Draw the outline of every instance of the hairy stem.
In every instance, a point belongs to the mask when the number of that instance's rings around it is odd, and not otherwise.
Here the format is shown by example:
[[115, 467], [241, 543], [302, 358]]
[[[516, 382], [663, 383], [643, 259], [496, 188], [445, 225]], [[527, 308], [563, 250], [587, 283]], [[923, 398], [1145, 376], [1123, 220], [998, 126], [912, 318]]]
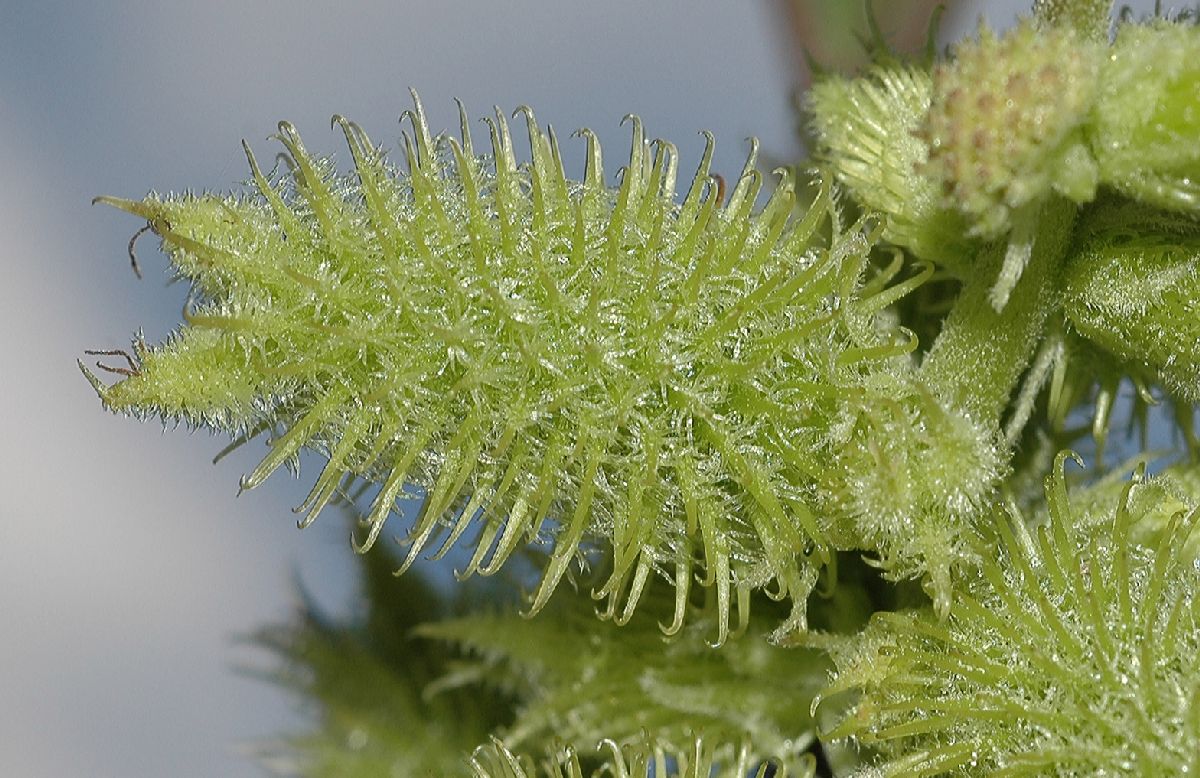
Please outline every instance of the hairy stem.
[[1057, 304], [1057, 275], [1068, 244], [1076, 206], [1063, 198], [1055, 198], [1044, 206], [1035, 229], [1030, 259], [1005, 306], [997, 311], [990, 300], [991, 290], [1004, 262], [1007, 246], [1002, 240], [987, 246], [979, 260], [979, 272], [967, 281], [955, 306], [920, 369], [926, 382], [942, 400], [980, 423], [996, 426], [1019, 379], [1032, 359], [1050, 313]]

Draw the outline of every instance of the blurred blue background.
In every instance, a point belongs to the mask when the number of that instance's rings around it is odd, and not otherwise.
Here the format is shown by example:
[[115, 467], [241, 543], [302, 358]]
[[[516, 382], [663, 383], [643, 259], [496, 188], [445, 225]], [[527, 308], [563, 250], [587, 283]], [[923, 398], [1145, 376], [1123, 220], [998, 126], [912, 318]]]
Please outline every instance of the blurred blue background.
[[[0, 323], [7, 335], [0, 376], [0, 776], [252, 776], [262, 771], [241, 754], [247, 742], [298, 726], [302, 714], [283, 692], [231, 670], [262, 658], [232, 638], [290, 615], [295, 570], [320, 603], [341, 611], [353, 607], [354, 571], [345, 525], [332, 512], [302, 534], [290, 511], [315, 473], [309, 468], [298, 483], [281, 476], [236, 500], [237, 482], [263, 452], [258, 442], [213, 466], [209, 461], [225, 441], [107, 416], [74, 363], [86, 348], [124, 347], [140, 326], [150, 341], [160, 340], [178, 320], [186, 289], [166, 286], [165, 262], [149, 237], [140, 244], [145, 281], [135, 280], [125, 253], [137, 220], [88, 202], [102, 192], [136, 198], [150, 190], [231, 189], [246, 177], [241, 137], [269, 161], [276, 121], [292, 119], [312, 150], [347, 157], [328, 120], [335, 111], [357, 120], [379, 143], [394, 144], [409, 85], [420, 90], [434, 130], [456, 128], [455, 96], [476, 116], [527, 102], [561, 134], [587, 124], [600, 134], [615, 168], [629, 141], [618, 120], [629, 111], [642, 115], [649, 133], [676, 141], [687, 169], [699, 160], [701, 128], [718, 136], [716, 171], [736, 176], [752, 133], [772, 159], [790, 160], [799, 154], [792, 91], [798, 76], [778, 5], [724, 0], [443, 2], [190, 2], [5, 2], [0, 9]], [[964, 3], [943, 39], [973, 28], [981, 6]], [[997, 2], [982, 10], [1003, 27], [1025, 3]], [[569, 172], [582, 173], [582, 141], [565, 142]]]

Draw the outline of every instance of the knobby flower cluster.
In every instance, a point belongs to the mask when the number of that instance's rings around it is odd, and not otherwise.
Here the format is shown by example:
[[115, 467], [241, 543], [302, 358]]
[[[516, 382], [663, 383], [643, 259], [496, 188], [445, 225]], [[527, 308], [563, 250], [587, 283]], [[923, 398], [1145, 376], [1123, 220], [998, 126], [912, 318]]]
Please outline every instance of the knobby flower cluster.
[[[415, 92], [395, 163], [351, 120], [333, 117], [349, 145], [352, 173], [309, 153], [291, 124], [279, 124], [284, 167], [265, 173], [246, 145], [251, 178], [243, 192], [97, 199], [142, 218], [191, 290], [180, 328], [163, 343], [107, 352], [98, 367], [121, 376], [111, 385], [80, 363], [107, 409], [267, 441], [267, 456], [240, 484], [250, 490], [309, 449], [327, 460], [298, 512], [305, 527], [334, 502], [355, 515], [368, 609], [361, 621], [339, 625], [307, 605], [293, 622], [258, 635], [280, 660], [271, 674], [317, 703], [318, 726], [260, 748], [269, 767], [306, 775], [644, 776], [648, 775], [1168, 775], [1200, 770], [1200, 476], [1193, 404], [1200, 401], [1200, 29], [1186, 17], [1112, 20], [1109, 1], [1037, 0], [1031, 15], [1003, 34], [985, 28], [941, 57], [907, 61], [881, 48], [860, 76], [823, 75], [806, 99], [814, 158], [764, 176], [753, 143], [741, 175], [729, 183], [710, 169], [713, 137], [689, 180], [670, 141], [649, 139], [635, 116], [628, 161], [610, 176], [594, 133], [579, 130], [588, 160], [581, 180], [567, 177], [556, 133], [521, 106], [521, 150], [502, 111], [486, 119], [487, 150], [476, 149], [465, 109], [458, 136], [432, 134]], [[1103, 463], [1108, 430], [1118, 414], [1144, 429], [1151, 409], [1177, 427], [1178, 450], [1148, 471], [1146, 451], [1110, 474]], [[451, 553], [465, 584], [448, 593], [393, 574]], [[1067, 474], [1070, 448], [1089, 452], [1091, 465]]]

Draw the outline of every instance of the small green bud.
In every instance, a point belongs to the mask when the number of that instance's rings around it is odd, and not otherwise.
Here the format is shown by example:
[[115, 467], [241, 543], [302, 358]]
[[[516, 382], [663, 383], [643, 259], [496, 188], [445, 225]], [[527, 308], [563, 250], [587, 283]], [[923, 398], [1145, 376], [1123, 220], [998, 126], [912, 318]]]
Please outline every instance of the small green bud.
[[1099, 164], [1102, 180], [1130, 196], [1164, 208], [1200, 213], [1200, 26], [1159, 22], [1147, 25], [1125, 25], [1120, 28], [1108, 59], [1103, 63], [1091, 132], [1091, 148]]
[[954, 580], [975, 561], [975, 551], [967, 546], [974, 522], [986, 512], [983, 507], [1004, 469], [1000, 448], [991, 431], [959, 412], [949, 412], [927, 390], [880, 375], [861, 403], [847, 402], [834, 429], [829, 466], [821, 472], [818, 491], [824, 510], [832, 514], [852, 516], [854, 536], [838, 545], [876, 550], [879, 565], [891, 578], [925, 578], [937, 610], [944, 614], [949, 607]]
[[1096, 208], [1080, 231], [1084, 247], [1069, 260], [1064, 271], [1064, 309], [1069, 321], [1081, 334], [1121, 359], [1147, 369], [1176, 398], [1190, 402], [1200, 402], [1200, 226], [1184, 217], [1158, 212], [1141, 205], [1124, 203]]
[[928, 161], [928, 145], [919, 132], [929, 107], [933, 81], [927, 71], [907, 66], [890, 67], [878, 66], [859, 78], [826, 77], [814, 84], [807, 97], [821, 156], [830, 164], [839, 182], [847, 187], [860, 204], [885, 215], [884, 239], [910, 250], [917, 257], [949, 267], [953, 271], [965, 271], [964, 261], [975, 252], [974, 242], [965, 235], [967, 223], [960, 213], [943, 205], [940, 184], [924, 170]]
[[1097, 183], [1097, 168], [1085, 146], [1082, 131], [1096, 93], [1102, 49], [1069, 27], [1040, 27], [1026, 20], [1000, 38], [984, 26], [978, 38], [958, 46], [954, 59], [941, 64], [934, 70], [932, 103], [924, 132], [930, 147], [929, 172], [942, 183], [946, 206], [958, 208], [972, 220], [974, 233], [988, 239], [1000, 236], [1013, 226], [1013, 212], [1057, 192], [1077, 203], [1092, 200]]

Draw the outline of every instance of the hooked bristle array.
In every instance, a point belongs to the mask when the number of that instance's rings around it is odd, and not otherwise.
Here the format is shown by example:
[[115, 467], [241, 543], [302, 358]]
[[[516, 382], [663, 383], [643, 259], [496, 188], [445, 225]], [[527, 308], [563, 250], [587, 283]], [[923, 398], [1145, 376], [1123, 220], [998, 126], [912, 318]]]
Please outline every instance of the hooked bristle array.
[[[845, 443], [847, 413], [858, 416], [882, 390], [890, 403], [910, 395], [912, 336], [878, 315], [927, 276], [894, 282], [900, 263], [873, 275], [867, 259], [877, 229], [868, 217], [822, 238], [832, 207], [828, 183], [798, 219], [794, 176], [787, 169], [761, 209], [755, 144], [726, 201], [711, 166], [712, 136], [681, 202], [676, 202], [677, 152], [666, 140], [647, 142], [640, 120], [630, 116], [631, 153], [614, 189], [606, 184], [599, 141], [586, 129], [587, 168], [580, 183], [566, 178], [556, 136], [523, 107], [531, 160], [519, 165], [505, 116], [487, 118], [493, 156], [477, 157], [464, 111], [460, 138], [434, 137], [416, 100], [402, 144], [405, 172], [393, 169], [359, 126], [336, 116], [356, 166], [351, 178], [309, 153], [291, 124], [279, 124], [289, 175], [269, 178], [247, 146], [254, 193], [103, 201], [145, 218], [192, 289], [183, 327], [162, 346], [137, 348], [139, 371], [113, 386], [96, 385], [109, 408], [231, 431], [279, 430], [264, 461], [241, 481], [250, 490], [307, 447], [329, 459], [299, 511], [309, 524], [348, 481], [361, 477], [379, 484], [355, 545], [368, 550], [401, 499], [420, 492], [423, 504], [406, 538], [405, 569], [427, 549], [439, 557], [466, 537], [475, 549], [460, 575], [492, 574], [526, 542], [553, 542], [530, 612], [539, 611], [580, 554], [598, 540], [611, 552], [612, 577], [593, 593], [617, 622], [628, 620], [653, 572], [677, 588], [676, 631], [693, 581], [714, 588], [722, 613], [717, 640], [724, 641], [732, 604], [767, 584], [797, 603], [791, 627], [803, 626], [803, 604], [831, 550], [830, 528], [845, 510], [876, 513], [825, 491], [853, 486], [853, 474], [822, 471], [831, 446]], [[863, 531], [841, 527], [842, 542], [862, 546]], [[880, 370], [893, 376], [893, 386], [879, 385]]]
[[996, 517], [998, 558], [983, 560], [980, 580], [958, 599], [949, 619], [941, 623], [926, 612], [877, 613], [865, 632], [833, 651], [839, 670], [824, 697], [855, 689], [862, 695], [827, 739], [850, 738], [881, 751], [887, 758], [875, 768], [882, 775], [945, 775], [963, 772], [1007, 776], [1128, 774], [1133, 775], [1183, 775], [1200, 768], [1200, 721], [1195, 704], [1200, 638], [1200, 603], [1192, 537], [1200, 516], [1200, 505], [1193, 498], [1189, 506], [1156, 489], [1145, 499], [1131, 500], [1130, 495], [1145, 479], [1144, 467], [1107, 507], [1104, 520], [1087, 526], [1068, 496], [1062, 468], [1070, 452], [1063, 452], [1046, 482], [1049, 523], [1030, 527], [1009, 514]]

